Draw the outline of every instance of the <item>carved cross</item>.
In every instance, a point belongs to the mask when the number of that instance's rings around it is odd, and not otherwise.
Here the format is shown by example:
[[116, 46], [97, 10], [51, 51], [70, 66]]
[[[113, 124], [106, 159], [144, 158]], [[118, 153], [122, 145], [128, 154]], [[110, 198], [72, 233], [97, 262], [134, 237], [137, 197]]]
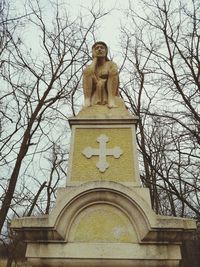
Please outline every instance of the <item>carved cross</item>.
[[105, 172], [108, 167], [109, 167], [109, 163], [106, 160], [106, 156], [113, 156], [114, 158], [118, 158], [122, 155], [123, 151], [117, 146], [113, 148], [109, 149], [110, 148], [106, 148], [106, 144], [109, 140], [109, 139], [106, 135], [102, 134], [97, 139], [98, 144], [99, 142], [99, 148], [86, 147], [82, 152], [87, 158], [91, 158], [93, 156], [99, 156], [99, 160], [96, 165], [100, 172]]

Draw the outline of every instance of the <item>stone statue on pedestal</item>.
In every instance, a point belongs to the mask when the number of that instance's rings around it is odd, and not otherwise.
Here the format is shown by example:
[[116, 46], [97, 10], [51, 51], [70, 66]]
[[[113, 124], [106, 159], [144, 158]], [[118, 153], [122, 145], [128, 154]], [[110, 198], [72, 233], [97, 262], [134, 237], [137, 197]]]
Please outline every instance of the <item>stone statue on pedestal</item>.
[[56, 203], [50, 214], [34, 217], [17, 218], [12, 221], [11, 228], [21, 236], [18, 238], [27, 242], [26, 258], [32, 267], [71, 267], [75, 266], [88, 267], [112, 266], [119, 267], [137, 267], [141, 266], [156, 267], [180, 267], [181, 253], [180, 247], [182, 242], [187, 239], [196, 228], [196, 221], [189, 219], [157, 215], [152, 209], [149, 189], [141, 187], [139, 167], [137, 156], [136, 133], [136, 125], [139, 118], [130, 115], [122, 99], [118, 95], [118, 73], [116, 64], [107, 58], [107, 45], [102, 42], [96, 42], [92, 48], [93, 56], [93, 61], [83, 72], [83, 84], [85, 100], [85, 106], [77, 116], [69, 119], [72, 132], [66, 187], [59, 188]]
[[85, 102], [85, 107], [96, 105], [105, 105], [107, 104], [109, 108], [113, 108], [117, 106], [115, 99], [116, 96], [118, 96], [118, 91], [119, 79], [117, 65], [113, 61], [109, 60], [107, 56], [108, 50], [106, 43], [100, 41], [95, 43], [92, 47], [92, 57], [93, 59], [91, 64], [87, 67], [85, 69], [83, 73], [83, 87]]

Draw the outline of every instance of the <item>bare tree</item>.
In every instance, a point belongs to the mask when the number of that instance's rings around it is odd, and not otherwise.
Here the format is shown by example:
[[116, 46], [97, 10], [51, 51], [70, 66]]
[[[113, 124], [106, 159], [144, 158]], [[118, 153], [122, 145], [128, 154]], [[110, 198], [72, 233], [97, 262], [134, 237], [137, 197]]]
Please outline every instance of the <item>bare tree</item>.
[[124, 82], [122, 86], [122, 93], [130, 109], [141, 118], [138, 127], [138, 144], [140, 152], [141, 176], [143, 183], [150, 188], [152, 204], [156, 212], [178, 216], [191, 216], [199, 218], [200, 214], [199, 210], [199, 191], [200, 185], [198, 179], [200, 168], [199, 162], [200, 158], [199, 149], [200, 149], [199, 136], [200, 115], [199, 111], [200, 95], [200, 59], [199, 55], [200, 47], [200, 6], [198, 1], [185, 1], [155, 0], [151, 1], [141, 0], [143, 12], [137, 13], [131, 4], [127, 15], [130, 21], [122, 30], [123, 40], [122, 44], [125, 58], [124, 71]]
[[[3, 124], [0, 149], [2, 174], [2, 190], [0, 216], [0, 229], [2, 230], [9, 211], [15, 212], [18, 205], [17, 216], [20, 212], [19, 205], [26, 202], [29, 196], [32, 201], [29, 201], [30, 209], [24, 208], [29, 215], [38, 202], [38, 195], [42, 196], [43, 188], [47, 187], [47, 198], [43, 197], [47, 203], [41, 207], [48, 214], [50, 207], [50, 199], [54, 192], [57, 184], [65, 174], [63, 165], [64, 161], [66, 166], [68, 131], [66, 125], [67, 116], [76, 112], [75, 98], [80, 96], [79, 92], [82, 69], [89, 59], [88, 44], [94, 37], [95, 22], [104, 15], [101, 11], [90, 10], [90, 20], [84, 20], [81, 16], [72, 21], [65, 10], [63, 5], [48, 2], [52, 13], [50, 17], [37, 1], [29, 1], [26, 11], [29, 15], [24, 22], [24, 30], [16, 29], [11, 38], [12, 47], [6, 47], [6, 60], [0, 74], [3, 79], [3, 90], [1, 90], [1, 101], [4, 105]], [[66, 145], [65, 157], [58, 158], [57, 148]], [[31, 48], [27, 43], [28, 38], [24, 34], [28, 35], [30, 28], [33, 33], [31, 39], [34, 44]], [[47, 171], [49, 154], [53, 150], [52, 169]], [[36, 184], [36, 189], [33, 193], [30, 188]], [[46, 181], [49, 176], [50, 180]]]

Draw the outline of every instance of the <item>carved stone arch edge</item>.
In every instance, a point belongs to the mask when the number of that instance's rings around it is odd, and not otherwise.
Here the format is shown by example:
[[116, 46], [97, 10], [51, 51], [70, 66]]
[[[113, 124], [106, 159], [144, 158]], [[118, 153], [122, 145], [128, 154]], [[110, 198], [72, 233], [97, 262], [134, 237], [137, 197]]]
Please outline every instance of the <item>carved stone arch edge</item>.
[[[85, 205], [90, 204], [94, 201], [100, 201], [102, 197], [104, 201], [109, 201], [110, 204], [116, 205], [123, 210], [127, 215], [128, 213], [130, 219], [133, 224], [134, 228], [137, 232], [139, 243], [167, 243], [171, 242], [174, 243], [181, 242], [189, 237], [191, 233], [196, 227], [195, 221], [190, 219], [181, 218], [157, 215], [152, 209], [150, 202], [149, 189], [140, 187], [128, 187], [119, 183], [111, 181], [91, 181], [78, 186], [73, 186], [65, 188], [60, 188], [59, 195], [56, 206], [51, 217], [55, 219], [51, 223], [56, 229], [59, 234], [64, 240], [67, 236], [67, 232], [70, 228], [61, 227], [61, 223], [65, 213], [69, 212], [69, 206], [73, 204], [75, 208], [73, 214], [74, 217], [83, 204], [82, 200], [78, 201], [83, 198]], [[67, 229], [64, 231], [61, 229]], [[70, 222], [71, 219], [68, 217]]]
[[68, 241], [68, 239], [71, 227], [74, 221], [80, 212], [84, 209], [90, 206], [98, 204], [105, 204], [113, 206], [120, 210], [129, 220], [131, 222], [132, 226], [136, 231], [139, 242], [144, 238], [151, 228], [150, 223], [145, 212], [145, 208], [140, 206], [137, 201], [125, 192], [120, 191], [116, 189], [100, 186], [102, 187], [97, 187], [85, 190], [80, 193], [70, 200], [63, 208], [59, 215], [55, 224], [55, 227], [58, 233], [62, 236], [65, 241]]
[[138, 237], [139, 243], [155, 243], [175, 244], [180, 243], [184, 240], [190, 238], [191, 234], [196, 228], [196, 222], [190, 219], [156, 215], [150, 205], [149, 191], [147, 188], [137, 187], [128, 187], [120, 183], [108, 181], [93, 181], [76, 186], [70, 186], [58, 189], [58, 194], [55, 206], [50, 214], [41, 216], [17, 218], [12, 221], [11, 228], [21, 235], [26, 242], [47, 242], [63, 240], [65, 243], [69, 232], [70, 226], [73, 220], [83, 206], [100, 201], [105, 201], [110, 203], [110, 205], [116, 205], [128, 215], [137, 233]]

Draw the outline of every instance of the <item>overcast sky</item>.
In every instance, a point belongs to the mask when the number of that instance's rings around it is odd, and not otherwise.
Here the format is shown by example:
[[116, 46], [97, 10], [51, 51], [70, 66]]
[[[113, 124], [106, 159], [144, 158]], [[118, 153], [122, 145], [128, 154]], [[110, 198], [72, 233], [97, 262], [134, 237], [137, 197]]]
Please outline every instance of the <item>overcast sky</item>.
[[110, 11], [110, 13], [104, 17], [103, 17], [99, 23], [99, 30], [97, 33], [98, 38], [107, 43], [107, 44], [112, 50], [114, 53], [113, 49], [118, 48], [119, 44], [119, 39], [120, 33], [119, 31], [120, 23], [123, 23], [125, 20], [125, 16], [122, 12], [129, 8], [129, 2], [131, 2], [132, 7], [135, 9], [139, 8], [138, 4], [138, 0], [95, 0], [97, 1], [91, 0], [63, 0], [67, 2], [72, 8], [72, 10], [75, 15], [78, 15], [80, 11], [81, 12], [86, 12], [86, 10], [91, 8], [94, 4], [95, 2], [95, 7], [97, 8], [100, 6], [105, 12]]
[[[125, 21], [126, 17], [123, 12], [124, 10], [128, 9], [129, 5], [129, 1], [131, 2], [132, 7], [136, 10], [138, 10], [139, 6], [138, 4], [139, 0], [54, 0], [50, 0], [53, 2], [61, 2], [65, 3], [68, 11], [69, 11], [70, 17], [76, 17], [81, 14], [83, 15], [88, 14], [88, 9], [91, 9], [94, 5], [98, 11], [99, 7], [106, 12], [110, 11], [108, 15], [104, 16], [98, 23], [99, 29], [96, 33], [97, 39], [106, 42], [108, 46], [112, 51], [112, 55], [115, 54], [115, 50], [117, 51], [120, 44], [119, 38], [120, 34], [119, 29], [120, 23]], [[20, 15], [20, 9], [23, 10], [24, 8], [24, 0], [9, 0], [12, 2], [13, 8], [16, 12], [17, 10]], [[49, 14], [51, 11], [51, 7], [48, 10], [49, 0], [38, 0], [41, 6], [46, 9]], [[32, 33], [34, 36], [34, 33], [31, 29], [31, 32], [26, 33], [29, 37]], [[30, 38], [31, 42], [33, 42], [33, 38]], [[34, 0], [30, 2], [34, 4]]]
[[[110, 14], [102, 18], [99, 24], [99, 30], [98, 35], [100, 39], [106, 42], [109, 46], [113, 46], [113, 42], [117, 45], [117, 40], [119, 37], [119, 33], [120, 21], [124, 19], [123, 18], [121, 10], [127, 8], [128, 8], [128, 4], [129, 0], [109, 0], [105, 1], [96, 1], [96, 7], [100, 6], [106, 12], [110, 10]], [[87, 8], [91, 8], [94, 2], [94, 0], [65, 0], [74, 8], [72, 9], [75, 14], [78, 14], [80, 11], [83, 12], [87, 10]]]

